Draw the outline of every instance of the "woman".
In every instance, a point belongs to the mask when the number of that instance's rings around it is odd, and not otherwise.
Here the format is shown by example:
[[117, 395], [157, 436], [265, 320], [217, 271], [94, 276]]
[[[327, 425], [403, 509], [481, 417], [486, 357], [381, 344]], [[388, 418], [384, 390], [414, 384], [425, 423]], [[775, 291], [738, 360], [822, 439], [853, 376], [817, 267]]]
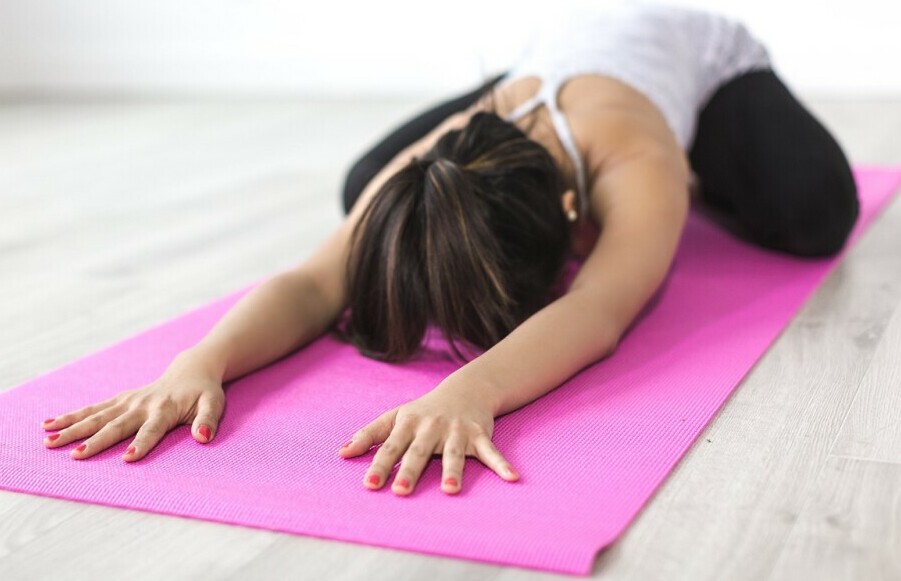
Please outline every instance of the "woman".
[[[156, 382], [44, 422], [48, 448], [87, 438], [71, 455], [83, 459], [135, 434], [124, 460], [141, 460], [176, 424], [191, 423], [194, 438], [204, 444], [214, 437], [226, 402], [222, 384], [294, 351], [332, 328], [370, 357], [399, 362], [415, 355], [429, 323], [440, 327], [458, 356], [457, 340], [483, 350], [424, 396], [383, 413], [338, 450], [343, 458], [357, 456], [380, 444], [362, 484], [381, 489], [399, 459], [401, 463], [391, 487], [396, 494], [410, 494], [433, 453], [442, 455], [442, 491], [459, 492], [465, 456], [475, 456], [509, 482], [519, 477], [491, 441], [495, 418], [537, 399], [586, 366], [611, 354], [624, 332], [667, 275], [688, 212], [691, 190], [725, 227], [753, 244], [801, 256], [829, 256], [842, 248], [859, 211], [855, 186], [845, 155], [825, 129], [799, 104], [771, 69], [766, 49], [740, 24], [713, 14], [678, 8], [628, 5], [577, 10], [547, 24], [514, 68], [478, 89], [435, 107], [400, 127], [359, 160], [348, 174], [344, 195], [347, 219], [304, 264], [272, 278], [243, 297], [198, 344], [180, 354]], [[585, 261], [563, 296], [554, 296], [563, 263], [569, 255]]]

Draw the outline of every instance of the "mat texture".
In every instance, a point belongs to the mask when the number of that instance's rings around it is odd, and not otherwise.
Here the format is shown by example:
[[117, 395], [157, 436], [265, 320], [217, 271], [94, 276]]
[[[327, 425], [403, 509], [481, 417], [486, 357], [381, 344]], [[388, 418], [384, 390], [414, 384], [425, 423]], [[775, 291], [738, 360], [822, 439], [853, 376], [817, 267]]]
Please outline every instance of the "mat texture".
[[[518, 482], [505, 482], [473, 457], [466, 460], [463, 492], [451, 497], [440, 491], [441, 461], [433, 458], [412, 495], [399, 498], [386, 487], [375, 492], [364, 488], [361, 481], [374, 453], [342, 460], [336, 451], [354, 432], [385, 411], [426, 393], [457, 366], [439, 349], [428, 351], [421, 360], [398, 366], [363, 358], [351, 347], [326, 336], [289, 357], [228, 385], [227, 406], [216, 440], [205, 446], [191, 439], [188, 425], [177, 428], [145, 459], [132, 464], [121, 460], [129, 439], [87, 460], [72, 460], [68, 453], [77, 443], [51, 451], [43, 446], [42, 420], [155, 380], [176, 353], [199, 340], [234, 302], [257, 283], [0, 394], [0, 487], [9, 490], [473, 560], [583, 575], [590, 573], [596, 553], [623, 532], [738, 384], [840, 258], [811, 260], [798, 259], [765, 251], [738, 241], [698, 214], [691, 213], [672, 271], [657, 301], [624, 339], [613, 356], [589, 367], [546, 396], [497, 420], [493, 442], [522, 475]], [[849, 248], [886, 204], [901, 181], [901, 169], [856, 168], [863, 209]]]

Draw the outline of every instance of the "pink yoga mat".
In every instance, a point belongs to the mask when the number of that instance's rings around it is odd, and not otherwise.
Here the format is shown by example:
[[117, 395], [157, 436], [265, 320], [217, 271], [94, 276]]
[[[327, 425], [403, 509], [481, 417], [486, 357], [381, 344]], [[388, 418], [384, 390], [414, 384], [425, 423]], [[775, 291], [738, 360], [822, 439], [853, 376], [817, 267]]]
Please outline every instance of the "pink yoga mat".
[[[41, 420], [155, 380], [176, 353], [199, 340], [240, 296], [258, 283], [0, 394], [0, 487], [16, 491], [440, 555], [575, 574], [589, 574], [596, 553], [623, 532], [756, 361], [840, 258], [809, 260], [772, 253], [740, 242], [694, 212], [690, 217], [674, 266], [658, 300], [623, 340], [613, 356], [587, 368], [544, 397], [496, 421], [494, 443], [522, 475], [518, 483], [505, 482], [474, 458], [466, 459], [463, 492], [451, 497], [440, 491], [441, 461], [431, 460], [412, 496], [398, 497], [387, 488], [370, 492], [361, 483], [374, 452], [350, 460], [338, 457], [337, 450], [355, 431], [388, 409], [425, 394], [457, 366], [438, 347], [416, 362], [396, 366], [364, 358], [349, 346], [325, 336], [295, 354], [228, 385], [227, 408], [216, 439], [206, 446], [192, 440], [188, 426], [177, 427], [146, 459], [130, 464], [120, 460], [129, 439], [88, 460], [70, 460], [71, 445], [50, 451], [43, 446]], [[901, 180], [901, 169], [856, 169], [863, 209], [850, 246], [888, 201]]]

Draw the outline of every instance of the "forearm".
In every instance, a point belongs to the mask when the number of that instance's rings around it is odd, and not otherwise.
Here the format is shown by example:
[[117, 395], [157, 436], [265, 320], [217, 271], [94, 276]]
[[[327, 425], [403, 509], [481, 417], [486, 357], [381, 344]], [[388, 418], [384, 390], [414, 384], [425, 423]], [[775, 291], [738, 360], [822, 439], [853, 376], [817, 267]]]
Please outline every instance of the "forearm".
[[300, 348], [323, 333], [334, 320], [335, 316], [324, 301], [313, 279], [301, 271], [288, 271], [274, 276], [244, 295], [197, 344], [178, 355], [176, 362], [190, 361], [191, 365], [201, 365], [224, 382], [242, 376]]
[[618, 336], [605, 309], [594, 292], [578, 289], [569, 292], [535, 313], [494, 346], [455, 372], [461, 381], [452, 383], [465, 386], [476, 391], [475, 396], [484, 397], [496, 416], [505, 414], [527, 404], [554, 389], [580, 370], [610, 354], [615, 348]]

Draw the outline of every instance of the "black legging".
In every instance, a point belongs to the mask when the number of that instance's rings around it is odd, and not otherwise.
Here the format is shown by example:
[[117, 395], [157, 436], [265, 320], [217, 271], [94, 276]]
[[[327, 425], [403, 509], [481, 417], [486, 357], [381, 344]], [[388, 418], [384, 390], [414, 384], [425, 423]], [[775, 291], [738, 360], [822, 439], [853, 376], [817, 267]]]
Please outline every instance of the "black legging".
[[[701, 198], [724, 227], [743, 239], [765, 247], [803, 256], [829, 256], [840, 250], [855, 222], [859, 211], [856, 187], [847, 159], [834, 138], [796, 99], [772, 70], [757, 70], [736, 77], [719, 88], [700, 112], [694, 140], [689, 152], [690, 163], [699, 180]], [[343, 196], [345, 214], [349, 211], [368, 181], [403, 148], [422, 137], [450, 115], [466, 108], [507, 74], [503, 73], [474, 90], [432, 107], [398, 127], [353, 164], [346, 177]]]

